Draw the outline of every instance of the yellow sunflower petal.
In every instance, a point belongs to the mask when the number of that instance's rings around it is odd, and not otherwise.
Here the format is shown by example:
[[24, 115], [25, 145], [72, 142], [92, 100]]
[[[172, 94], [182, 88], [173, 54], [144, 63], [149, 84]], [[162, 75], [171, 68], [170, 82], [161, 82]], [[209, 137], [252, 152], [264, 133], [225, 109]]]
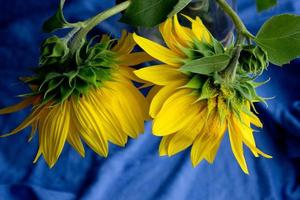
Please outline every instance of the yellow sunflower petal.
[[[68, 143], [83, 157], [85, 156], [85, 150], [81, 140], [79, 132], [76, 127], [75, 125], [76, 121], [72, 119], [70, 119], [69, 132], [67, 139]], [[73, 114], [72, 108], [71, 110], [71, 114]]]
[[178, 18], [176, 14], [174, 17], [174, 25], [176, 36], [181, 40], [179, 40], [184, 47], [190, 47], [193, 41], [193, 36], [192, 31], [188, 28], [181, 26], [178, 20]]
[[42, 154], [43, 153], [43, 149], [42, 140], [40, 134], [41, 131], [45, 129], [43, 128], [46, 121], [46, 118], [49, 117], [49, 112], [48, 107], [44, 107], [43, 112], [41, 113], [37, 124], [39, 132], [38, 136], [39, 146], [38, 151], [34, 159], [33, 163], [36, 163]]
[[162, 46], [152, 41], [145, 38], [139, 36], [134, 33], [133, 36], [134, 39], [139, 46], [152, 57], [155, 58], [160, 61], [172, 66], [180, 66], [182, 62], [181, 62], [180, 58], [181, 56], [165, 47]]
[[130, 80], [131, 80], [141, 83], [149, 83], [147, 82], [146, 81], [139, 78], [134, 74], [134, 72], [136, 69], [129, 67], [127, 67], [123, 66], [119, 68], [119, 71], [122, 76]]
[[157, 94], [163, 87], [162, 86], [154, 85], [149, 91], [146, 97], [147, 101], [150, 103], [151, 103], [153, 99]]
[[158, 113], [161, 109], [163, 105], [166, 101], [176, 90], [178, 88], [182, 85], [182, 83], [181, 81], [177, 81], [175, 82], [170, 84], [166, 86], [159, 90], [155, 96], [153, 98], [151, 102], [150, 107], [149, 113], [151, 117], [155, 118]]
[[112, 51], [116, 51], [114, 52], [120, 51], [118, 50], [122, 47], [120, 46], [123, 46], [127, 36], [127, 32], [128, 31], [124, 30], [123, 29], [121, 37], [117, 42], [117, 43], [112, 49]]
[[[190, 90], [181, 89], [170, 97], [163, 106], [161, 110], [157, 115], [153, 122], [153, 134], [157, 136], [163, 136], [177, 132], [185, 126], [194, 118], [198, 111], [197, 109], [197, 105], [192, 103], [194, 103], [196, 98], [189, 94]], [[183, 113], [188, 113], [188, 115], [184, 115]]]
[[173, 22], [173, 20], [172, 18], [168, 18], [165, 22], [160, 25], [159, 28], [161, 34], [166, 44], [171, 50], [175, 52], [183, 58], [185, 58], [186, 57], [183, 51], [181, 50], [182, 46], [178, 40], [179, 39], [175, 37]]
[[[248, 141], [254, 146], [256, 146], [255, 139], [253, 135], [253, 130], [251, 129], [250, 120], [247, 114], [241, 114], [241, 118], [242, 122], [237, 119], [238, 118], [234, 118], [235, 122], [235, 124], [239, 124], [239, 126], [242, 126], [238, 129], [240, 130], [243, 137], [247, 138]], [[255, 157], [258, 157], [258, 153], [252, 150], [251, 150]]]
[[206, 117], [207, 112], [204, 110], [200, 111], [199, 109], [199, 112], [195, 117], [187, 126], [175, 133], [171, 140], [170, 140], [168, 148], [168, 155], [171, 156], [178, 153], [179, 152], [184, 150], [190, 146], [194, 141], [195, 139], [202, 129], [205, 123]]
[[[216, 146], [225, 133], [226, 127], [225, 123], [222, 123], [217, 111], [215, 110], [209, 114], [209, 116], [206, 121], [205, 125], [201, 131], [201, 132], [194, 142], [191, 152], [191, 157], [192, 163], [194, 167], [198, 165], [202, 160], [210, 156], [211, 150], [214, 146]], [[208, 114], [208, 110], [206, 109], [205, 109], [207, 114]], [[211, 159], [207, 159], [209, 160], [212, 161], [212, 157]]]
[[91, 104], [95, 105], [95, 110], [97, 111], [99, 119], [102, 123], [99, 124], [103, 131], [103, 133], [107, 135], [108, 140], [117, 145], [121, 146], [125, 146], [125, 145], [127, 141], [127, 136], [122, 130], [120, 125], [117, 121], [113, 121], [113, 117], [109, 111], [103, 106], [101, 98], [97, 98], [97, 93], [93, 94], [94, 92], [95, 91], [91, 91], [88, 97]]
[[187, 80], [188, 77], [182, 73], [175, 69], [170, 67], [167, 65], [154, 65], [156, 66], [146, 67], [139, 70], [134, 71], [134, 72], [138, 77], [142, 79], [156, 84], [157, 85], [167, 85], [175, 81], [180, 80]]
[[120, 83], [116, 82], [111, 82], [106, 84], [108, 88], [104, 88], [101, 90], [103, 97], [103, 104], [114, 113], [121, 125], [126, 134], [135, 139], [139, 134], [143, 132], [144, 126], [144, 120], [149, 117], [147, 111], [149, 106], [144, 96], [131, 84], [124, 82]]
[[256, 147], [251, 144], [251, 142], [250, 142], [245, 138], [243, 138], [243, 142], [247, 145], [245, 146], [249, 146], [247, 147], [249, 148], [253, 151], [254, 151], [258, 154], [266, 158], [271, 158], [273, 157], [263, 152]]
[[241, 137], [241, 134], [238, 129], [237, 131], [233, 123], [232, 116], [228, 122], [229, 135], [231, 147], [234, 155], [242, 170], [247, 174], [249, 174], [249, 173], [245, 159], [244, 155], [243, 146], [243, 141]]
[[249, 116], [251, 124], [252, 123], [253, 124], [257, 127], [262, 128], [263, 126], [262, 122], [260, 120], [256, 115], [252, 113], [253, 114]]
[[33, 161], [33, 163], [36, 163], [42, 154], [42, 151], [40, 146], [38, 150], [38, 151]]
[[170, 135], [166, 136], [163, 136], [160, 143], [159, 148], [159, 155], [162, 156], [168, 155], [168, 146], [171, 139], [174, 135]]
[[2, 109], [0, 109], [0, 114], [6, 114], [18, 111], [23, 109], [27, 107], [32, 104], [35, 98], [33, 97], [30, 97], [26, 98], [22, 101], [19, 103], [12, 106], [7, 107]]
[[83, 96], [80, 100], [72, 99], [72, 106], [73, 112], [75, 115], [77, 122], [78, 123], [75, 123], [77, 128], [80, 132], [80, 134], [85, 142], [98, 154], [102, 156], [107, 157], [108, 153], [108, 143], [107, 139], [103, 133], [102, 133], [100, 128], [99, 123], [103, 123], [101, 121], [97, 121], [97, 118], [94, 117], [97, 115], [94, 110], [93, 106], [92, 106], [88, 103], [84, 97]]
[[58, 105], [52, 108], [51, 109], [49, 113], [47, 118], [45, 118], [44, 125], [42, 130], [40, 130], [39, 135], [43, 152], [42, 152], [45, 159], [45, 160], [51, 169], [57, 161], [63, 149], [66, 140], [68, 135], [69, 130], [70, 116], [70, 112], [68, 102], [64, 102], [62, 105]]
[[33, 138], [35, 136], [38, 124], [37, 120], [36, 122], [34, 122], [32, 123], [32, 127], [31, 132], [28, 139], [28, 142], [30, 142]]
[[135, 52], [137, 53], [126, 54], [120, 55], [117, 59], [118, 63], [121, 65], [129, 66], [133, 66], [138, 65], [142, 63], [147, 62], [154, 60], [155, 59], [146, 53], [144, 52]]
[[26, 118], [25, 119], [21, 124], [12, 131], [6, 134], [0, 136], [1, 137], [5, 137], [13, 135], [19, 132], [29, 126], [33, 124], [39, 117], [42, 111], [42, 109], [39, 109], [39, 108], [35, 110]]
[[123, 31], [122, 34], [121, 38], [118, 42], [112, 49], [112, 51], [114, 51], [122, 55], [123, 54], [128, 54], [132, 51], [136, 44], [135, 41], [134, 41], [131, 33], [127, 33], [127, 31]]
[[213, 140], [215, 140], [215, 141], [211, 146], [207, 152], [204, 156], [204, 157], [209, 163], [213, 163], [214, 160], [218, 151], [220, 145], [225, 134], [227, 128], [227, 124], [222, 118], [222, 116], [218, 115], [216, 115], [214, 121], [216, 124], [210, 133], [213, 135]]
[[192, 30], [195, 35], [199, 41], [209, 43], [209, 44], [212, 43], [212, 37], [210, 33], [205, 26], [199, 17], [196, 17], [196, 19], [192, 21]]
[[218, 139], [210, 151], [205, 155], [205, 159], [211, 164], [214, 162], [216, 155], [218, 151], [223, 138], [222, 136], [220, 139]]

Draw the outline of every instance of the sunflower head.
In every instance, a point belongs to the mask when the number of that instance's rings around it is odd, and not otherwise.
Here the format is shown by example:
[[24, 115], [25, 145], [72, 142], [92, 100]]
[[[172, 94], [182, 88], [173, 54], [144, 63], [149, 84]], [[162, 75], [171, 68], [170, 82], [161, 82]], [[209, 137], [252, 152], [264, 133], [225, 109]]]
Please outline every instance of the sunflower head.
[[155, 85], [149, 95], [151, 99], [150, 114], [153, 119], [153, 135], [163, 136], [159, 150], [161, 155], [167, 155], [171, 156], [191, 146], [191, 159], [194, 167], [204, 160], [212, 163], [226, 130], [228, 130], [233, 153], [244, 172], [248, 174], [248, 171], [243, 153], [243, 144], [249, 147], [255, 156], [262, 155], [270, 158], [256, 147], [251, 124], [262, 128], [261, 122], [251, 110], [256, 102], [265, 100], [256, 94], [255, 88], [262, 84], [254, 82], [257, 75], [266, 68], [266, 55], [263, 50], [249, 47], [243, 49], [239, 61], [232, 56], [236, 51], [233, 45], [224, 46], [211, 35], [199, 18], [193, 19], [185, 16], [191, 23], [191, 28], [181, 26], [176, 15], [160, 25], [160, 31], [164, 40], [166, 47], [134, 34], [134, 39], [140, 47], [163, 64], [147, 67], [134, 72], [137, 76]]
[[84, 40], [80, 48], [73, 52], [65, 38], [52, 37], [43, 42], [39, 67], [35, 69], [35, 76], [23, 79], [30, 87], [32, 92], [23, 96], [24, 100], [20, 103], [0, 110], [0, 114], [15, 112], [28, 106], [33, 105], [31, 113], [19, 126], [9, 133], [0, 137], [5, 137], [19, 132], [27, 127], [32, 125], [32, 129], [29, 140], [33, 138], [38, 129], [39, 147], [35, 163], [42, 154], [49, 166], [53, 167], [62, 152], [65, 142], [67, 142], [84, 157], [85, 152], [82, 140], [93, 150], [98, 154], [104, 157], [108, 156], [108, 142], [124, 147], [129, 137], [135, 138], [143, 132], [144, 122], [148, 117], [148, 102], [135, 86], [133, 82], [139, 80], [133, 73], [134, 69], [130, 67], [153, 58], [142, 52], [132, 53], [135, 43], [130, 33], [123, 32], [121, 39], [117, 41], [104, 34], [98, 42], [95, 38], [89, 41]]

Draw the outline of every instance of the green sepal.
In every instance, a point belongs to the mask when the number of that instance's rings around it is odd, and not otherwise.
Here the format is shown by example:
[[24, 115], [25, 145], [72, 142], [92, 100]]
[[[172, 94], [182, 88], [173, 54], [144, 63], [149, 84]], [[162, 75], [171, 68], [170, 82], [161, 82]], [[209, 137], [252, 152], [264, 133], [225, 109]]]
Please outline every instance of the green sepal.
[[199, 98], [196, 100], [198, 101], [206, 99], [214, 98], [214, 97], [218, 96], [218, 91], [214, 86], [211, 79], [207, 79], [203, 85], [201, 90]]
[[253, 80], [252, 84], [254, 88], [260, 87], [261, 86], [267, 83], [271, 80], [270, 76], [266, 81], [260, 82], [254, 82]]
[[48, 73], [46, 77], [40, 86], [38, 90], [40, 91], [46, 83], [53, 79], [57, 78], [63, 75], [60, 74], [55, 72], [50, 72], [49, 75]]
[[206, 79], [205, 79], [202, 77], [198, 75], [194, 75], [187, 84], [182, 87], [185, 88], [198, 89], [202, 88], [203, 84], [204, 84]]
[[111, 78], [111, 69], [103, 68], [94, 68], [94, 71], [97, 77], [97, 81], [100, 82], [98, 81], [104, 82], [102, 81], [110, 80]]
[[61, 87], [60, 88], [60, 99], [58, 100], [60, 104], [61, 103], [68, 99], [72, 94], [75, 89], [75, 83], [74, 86], [71, 86], [67, 84], [66, 84]]
[[79, 70], [78, 77], [87, 82], [88, 83], [90, 83], [96, 85], [97, 80], [97, 76], [93, 69], [90, 67], [84, 67]]
[[75, 76], [76, 78], [79, 72], [79, 69], [75, 70], [69, 72], [63, 73], [64, 76], [68, 78], [68, 83], [70, 87], [72, 87], [72, 83], [75, 78]]
[[250, 102], [262, 102], [266, 103], [265, 98], [260, 97], [256, 92], [255, 87], [253, 84], [253, 82], [243, 82], [241, 83], [237, 83], [235, 86], [235, 88], [240, 94], [243, 98], [248, 100]]
[[222, 124], [223, 122], [224, 124], [224, 121], [228, 115], [228, 111], [226, 103], [226, 99], [222, 98], [224, 97], [218, 96], [218, 102], [217, 107], [218, 113]]
[[88, 93], [90, 86], [90, 84], [89, 84], [85, 81], [79, 78], [77, 78], [75, 82], [75, 88], [80, 94], [84, 94], [84, 95]]
[[[200, 53], [201, 55], [201, 57], [205, 57], [214, 55], [215, 54], [214, 47], [209, 44], [205, 42], [200, 42], [199, 40], [195, 39], [194, 42], [195, 48], [194, 46], [194, 51]], [[199, 58], [198, 56], [197, 58]]]
[[224, 48], [221, 42], [220, 42], [214, 38], [213, 39], [213, 46], [215, 54], [221, 54], [225, 53]]
[[64, 78], [60, 79], [53, 79], [48, 82], [47, 90], [45, 91], [43, 99], [44, 98], [46, 98], [48, 94], [56, 89], [64, 80]]
[[23, 97], [31, 97], [39, 95], [41, 93], [39, 91], [35, 91], [33, 92], [28, 93], [17, 95], [17, 97], [25, 98]]

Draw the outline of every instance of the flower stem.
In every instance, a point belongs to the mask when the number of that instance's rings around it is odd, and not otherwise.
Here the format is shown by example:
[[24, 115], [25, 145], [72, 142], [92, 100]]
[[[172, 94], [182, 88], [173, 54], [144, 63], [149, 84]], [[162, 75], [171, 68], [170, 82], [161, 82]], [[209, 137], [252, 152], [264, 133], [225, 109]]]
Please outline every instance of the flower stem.
[[254, 38], [254, 37], [247, 29], [242, 21], [238, 15], [231, 7], [226, 1], [227, 0], [216, 0], [216, 1], [223, 10], [232, 20], [236, 28], [238, 34], [241, 34], [247, 37]]
[[232, 20], [235, 26], [237, 34], [237, 39], [235, 43], [235, 46], [233, 51], [231, 60], [225, 71], [226, 82], [231, 83], [233, 83], [235, 79], [237, 70], [239, 57], [242, 50], [242, 45], [244, 42], [246, 38], [254, 38], [254, 37], [247, 29], [242, 21], [238, 15], [225, 0], [216, 0], [216, 1], [223, 10]]
[[115, 15], [127, 9], [132, 1], [128, 0], [126, 1], [121, 3], [109, 9], [102, 12], [90, 19], [85, 22], [85, 26], [81, 29], [75, 34], [73, 39], [70, 42], [69, 46], [71, 53], [74, 53], [81, 46], [85, 39], [87, 34], [96, 26], [103, 21], [109, 18], [110, 17]]
[[238, 34], [235, 47], [233, 51], [232, 58], [229, 64], [225, 70], [225, 77], [227, 78], [226, 81], [230, 83], [233, 83], [235, 81], [236, 73], [238, 65], [240, 54], [242, 50], [242, 45], [244, 41], [244, 37], [240, 34]]

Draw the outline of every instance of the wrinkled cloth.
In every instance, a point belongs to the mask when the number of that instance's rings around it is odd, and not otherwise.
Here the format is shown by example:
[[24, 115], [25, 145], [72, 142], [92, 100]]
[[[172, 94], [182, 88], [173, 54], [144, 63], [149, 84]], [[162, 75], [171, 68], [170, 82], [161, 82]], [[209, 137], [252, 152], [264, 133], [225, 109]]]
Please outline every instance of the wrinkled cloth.
[[[214, 163], [210, 165], [206, 162], [201, 163], [198, 167], [193, 168], [190, 161], [188, 149], [171, 158], [158, 156], [158, 149], [160, 138], [151, 135], [151, 122], [147, 122], [145, 126], [145, 133], [135, 140], [130, 140], [124, 149], [110, 144], [109, 158], [103, 159], [86, 147], [86, 157], [82, 158], [67, 144], [60, 158], [54, 169], [49, 169], [42, 158], [37, 164], [32, 164], [38, 147], [38, 141], [37, 136], [30, 144], [27, 141], [30, 130], [26, 129], [20, 133], [10, 137], [0, 139], [0, 199], [7, 200], [71, 200], [75, 199], [92, 200], [153, 200], [167, 200], [171, 199], [180, 200], [195, 200], [201, 199], [216, 200], [300, 199], [300, 147], [300, 60], [295, 61], [281, 68], [271, 65], [261, 80], [265, 80], [271, 77], [271, 81], [259, 89], [259, 94], [265, 97], [276, 97], [268, 102], [268, 107], [262, 104], [258, 105], [259, 116], [264, 124], [264, 128], [256, 133], [257, 146], [265, 152], [273, 156], [273, 159], [255, 158], [247, 148], [245, 154], [249, 169], [250, 175], [244, 174], [237, 164], [230, 147], [229, 138], [225, 137], [221, 145]], [[18, 81], [18, 77], [30, 75], [30, 69], [38, 64], [39, 46], [42, 40], [46, 38], [48, 34], [42, 34], [41, 27], [44, 20], [55, 12], [59, 0], [46, 0], [41, 1], [33, 0], [16, 0], [12, 1], [0, 0], [0, 68], [0, 108], [21, 101], [14, 96], [24, 93], [28, 90], [25, 85]], [[255, 33], [265, 20], [272, 15], [287, 12], [300, 14], [300, 1], [290, 0], [279, 0], [280, 5], [266, 12], [256, 14], [254, 0], [238, 0], [238, 10], [246, 25], [252, 33]], [[85, 19], [108, 7], [114, 6], [112, 0], [74, 0], [66, 2], [65, 11], [68, 20], [73, 21]], [[1, 133], [6, 133], [19, 124], [29, 112], [31, 108], [12, 114], [0, 116], [0, 127]], [[118, 22], [118, 15], [104, 22], [94, 30], [92, 34], [107, 33], [117, 37], [125, 26]]]

